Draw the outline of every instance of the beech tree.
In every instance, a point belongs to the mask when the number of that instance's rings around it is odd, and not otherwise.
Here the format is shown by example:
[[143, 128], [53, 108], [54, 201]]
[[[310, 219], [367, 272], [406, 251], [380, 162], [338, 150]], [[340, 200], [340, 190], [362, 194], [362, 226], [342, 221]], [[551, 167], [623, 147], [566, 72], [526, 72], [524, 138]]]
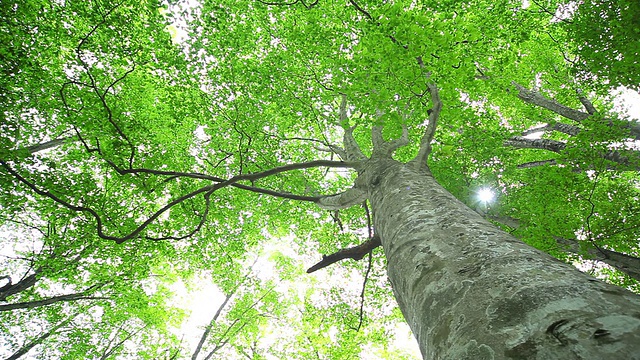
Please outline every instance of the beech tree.
[[[1, 8], [0, 152], [1, 220], [5, 250], [0, 295], [1, 336], [9, 345], [6, 357], [108, 358], [411, 358], [395, 350], [389, 340], [401, 317], [410, 326], [424, 359], [499, 359], [634, 358], [640, 351], [640, 302], [637, 275], [640, 197], [638, 191], [638, 124], [617, 110], [612, 89], [638, 79], [637, 52], [619, 51], [630, 77], [621, 76], [618, 68], [598, 67], [583, 46], [585, 15], [562, 2], [468, 2], [270, 1], [124, 2], [11, 1]], [[224, 295], [212, 318], [187, 342], [176, 331], [185, 318], [170, 290], [178, 283], [211, 283]], [[474, 194], [488, 187], [498, 196], [494, 203], [482, 202]], [[604, 282], [574, 268], [593, 258], [591, 273]], [[633, 6], [619, 1], [620, 8], [633, 13]], [[632, 41], [634, 31], [618, 31]]]

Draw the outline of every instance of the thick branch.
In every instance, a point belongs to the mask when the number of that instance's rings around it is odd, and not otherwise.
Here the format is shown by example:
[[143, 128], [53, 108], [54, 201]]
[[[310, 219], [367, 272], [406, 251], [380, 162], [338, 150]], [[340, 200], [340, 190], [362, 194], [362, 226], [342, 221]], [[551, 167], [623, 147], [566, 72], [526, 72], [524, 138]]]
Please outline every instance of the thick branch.
[[[587, 110], [587, 113], [562, 105], [555, 101], [546, 97], [538, 92], [527, 89], [515, 82], [511, 83], [519, 90], [518, 97], [528, 103], [542, 107], [562, 116], [577, 122], [581, 122], [596, 112], [596, 110], [590, 102], [582, 94], [578, 93], [578, 98]], [[629, 131], [629, 137], [635, 140], [640, 140], [640, 125], [635, 121], [627, 121], [616, 125]], [[580, 130], [574, 127], [572, 128], [565, 124], [559, 124], [557, 128], [554, 126], [554, 130], [566, 133], [570, 135], [576, 135]], [[609, 126], [613, 126], [614, 122], [609, 119], [602, 119], [601, 121]]]
[[585, 113], [560, 104], [554, 100], [549, 99], [538, 92], [527, 89], [514, 81], [512, 83], [518, 90], [518, 97], [522, 100], [528, 103], [542, 107], [562, 116], [580, 123], [591, 115]]
[[24, 277], [19, 281], [17, 283], [13, 283], [10, 281], [0, 289], [0, 301], [6, 301], [7, 298], [11, 296], [21, 292], [34, 286], [38, 279], [38, 277], [41, 271], [41, 268], [39, 268], [34, 271], [34, 273]]
[[596, 113], [596, 110], [592, 103], [584, 96], [581, 90], [577, 91], [579, 101], [581, 102], [589, 114], [592, 115]]
[[362, 190], [355, 187], [352, 187], [344, 192], [339, 194], [322, 197], [315, 203], [321, 208], [327, 210], [338, 210], [351, 207], [352, 206], [361, 203], [367, 199], [367, 195], [365, 191]]
[[562, 142], [554, 140], [548, 139], [531, 139], [519, 136], [515, 136], [510, 139], [505, 141], [504, 144], [506, 146], [510, 146], [520, 148], [542, 149], [547, 150], [558, 153], [566, 148], [566, 144]]
[[382, 133], [383, 126], [379, 125], [377, 125], [372, 127], [371, 131], [372, 143], [374, 148], [374, 152], [377, 149], [381, 148], [385, 142]]
[[582, 247], [580, 242], [574, 240], [558, 237], [554, 237], [557, 242], [561, 245], [563, 249], [576, 254], [583, 254], [586, 252], [588, 256], [605, 263], [625, 273], [636, 280], [640, 281], [640, 258], [628, 255], [622, 253], [593, 246], [589, 243], [586, 247]]
[[353, 136], [353, 132], [356, 126], [349, 126], [349, 122], [347, 110], [347, 98], [345, 94], [341, 94], [341, 102], [339, 112], [339, 125], [344, 129], [343, 142], [344, 149], [343, 152], [344, 155], [340, 155], [344, 160], [352, 162], [359, 162], [367, 159], [358, 145]]
[[420, 147], [417, 156], [410, 161], [419, 168], [424, 169], [428, 169], [427, 162], [428, 157], [432, 149], [431, 143], [435, 133], [437, 125], [437, 121], [443, 105], [439, 95], [438, 90], [435, 84], [428, 84], [428, 86], [431, 96], [433, 107], [430, 112], [428, 124], [420, 143]]
[[[346, 155], [347, 161], [359, 163], [367, 159], [367, 158], [363, 153], [353, 136], [353, 132], [356, 127], [355, 125], [353, 126], [344, 128], [344, 134], [343, 138], [344, 148]], [[356, 165], [353, 167], [357, 169]]]
[[69, 294], [56, 296], [36, 301], [25, 302], [8, 304], [4, 304], [0, 305], [0, 312], [13, 310], [20, 309], [27, 309], [39, 307], [61, 302], [80, 300], [101, 300], [110, 299], [107, 297], [102, 297], [88, 296], [84, 293], [75, 293]]
[[397, 149], [408, 144], [409, 143], [408, 128], [404, 122], [402, 125], [402, 134], [399, 138], [389, 141], [384, 141], [382, 134], [382, 126], [374, 126], [372, 129], [372, 133], [373, 153], [377, 156], [390, 157], [393, 153]]
[[349, 259], [360, 260], [374, 249], [381, 245], [381, 241], [378, 235], [374, 235], [372, 238], [357, 246], [340, 250], [330, 255], [323, 255], [322, 260], [308, 269], [306, 273], [311, 273], [321, 269], [344, 259]]
[[553, 123], [549, 123], [544, 126], [536, 128], [532, 128], [525, 131], [521, 134], [524, 136], [539, 132], [557, 131], [572, 136], [576, 136], [581, 130], [579, 127], [563, 123], [555, 122]]
[[552, 130], [560, 132], [569, 135], [574, 136], [578, 135], [578, 134], [581, 130], [579, 127], [563, 123], [555, 122], [551, 127]]
[[406, 123], [403, 122], [402, 127], [402, 133], [401, 137], [398, 138], [390, 141], [386, 143], [385, 148], [385, 152], [389, 154], [389, 155], [393, 154], [394, 151], [401, 147], [405, 146], [409, 144], [409, 140], [408, 127], [407, 129]]
[[538, 127], [530, 128], [522, 132], [521, 136], [525, 136], [541, 132], [546, 132], [550, 130], [551, 130], [551, 124], [548, 123], [543, 126]]
[[344, 93], [341, 96], [341, 101], [339, 109], [339, 125], [344, 129], [348, 128], [349, 126], [348, 114], [347, 109], [347, 97]]
[[53, 148], [57, 147], [67, 142], [72, 142], [78, 139], [74, 136], [65, 137], [56, 139], [35, 145], [33, 145], [26, 148], [31, 154]]
[[520, 227], [520, 221], [517, 219], [509, 216], [495, 215], [488, 214], [484, 217], [491, 220], [505, 225], [511, 228], [516, 229]]
[[[560, 141], [548, 139], [532, 139], [516, 136], [504, 142], [504, 145], [524, 149], [524, 148], [548, 150], [556, 153], [560, 153], [566, 148], [566, 144]], [[637, 156], [637, 152], [631, 152], [627, 153], [632, 157], [625, 155], [619, 151], [611, 150], [612, 151], [601, 152], [597, 155], [602, 158], [616, 163], [623, 166], [620, 170], [636, 170], [640, 169], [640, 161]], [[536, 162], [518, 165], [519, 168], [539, 166], [543, 164]]]
[[314, 147], [316, 150], [330, 153], [334, 153], [338, 155], [343, 161], [347, 161], [347, 156], [345, 150], [338, 146], [329, 144], [327, 147], [315, 146]]

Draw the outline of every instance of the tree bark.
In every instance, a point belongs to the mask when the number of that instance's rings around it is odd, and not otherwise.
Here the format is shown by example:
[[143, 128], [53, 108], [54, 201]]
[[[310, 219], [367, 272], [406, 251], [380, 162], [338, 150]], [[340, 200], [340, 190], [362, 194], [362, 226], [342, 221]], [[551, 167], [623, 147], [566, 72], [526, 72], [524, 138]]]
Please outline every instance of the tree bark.
[[38, 268], [31, 274], [25, 277], [16, 283], [8, 283], [0, 289], [0, 302], [4, 302], [8, 300], [6, 299], [11, 296], [26, 290], [34, 286], [38, 279], [42, 269]]
[[[519, 136], [515, 136], [505, 141], [504, 140], [504, 145], [522, 149], [537, 149], [546, 150], [557, 153], [561, 153], [566, 149], [566, 144], [560, 141], [549, 139], [531, 139]], [[636, 151], [629, 151], [627, 157], [617, 150], [611, 150], [609, 151], [603, 152], [598, 155], [607, 160], [620, 164], [624, 168], [637, 171], [640, 170], [638, 154]], [[538, 164], [538, 162], [519, 165], [520, 168], [532, 167]]]
[[12, 311], [18, 309], [28, 309], [45, 306], [60, 302], [82, 300], [89, 300], [106, 299], [110, 299], [106, 297], [89, 296], [84, 293], [75, 293], [71, 294], [68, 294], [50, 297], [41, 300], [25, 302], [8, 304], [4, 304], [0, 305], [0, 312], [8, 311]]
[[[640, 282], [640, 258], [622, 253], [617, 251], [610, 250], [595, 246], [590, 242], [580, 242], [574, 239], [569, 239], [555, 236], [553, 237], [563, 250], [574, 254], [583, 255], [585, 254], [591, 258], [605, 263], [628, 275], [630, 277]], [[514, 229], [520, 227], [520, 220], [508, 216], [490, 215], [485, 215], [486, 218], [502, 224]]]
[[442, 188], [426, 170], [394, 161], [390, 157], [368, 161], [356, 184], [366, 189], [374, 212], [376, 233], [380, 235], [388, 264], [388, 275], [401, 310], [418, 341], [424, 359], [640, 359], [640, 297], [621, 288], [601, 282], [548, 255], [525, 244], [494, 226]]
[[557, 242], [562, 246], [562, 248], [572, 253], [578, 254], [582, 254], [586, 253], [588, 256], [605, 263], [625, 273], [636, 280], [640, 281], [640, 258], [628, 255], [618, 252], [602, 248], [597, 248], [589, 243], [583, 248], [579, 241], [558, 237], [554, 237]]

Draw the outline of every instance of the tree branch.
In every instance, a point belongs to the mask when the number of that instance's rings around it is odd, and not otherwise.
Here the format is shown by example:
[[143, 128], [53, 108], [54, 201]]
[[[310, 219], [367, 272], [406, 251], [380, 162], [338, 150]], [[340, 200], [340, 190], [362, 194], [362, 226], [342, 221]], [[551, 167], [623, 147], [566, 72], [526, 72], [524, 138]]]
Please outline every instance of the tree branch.
[[352, 187], [344, 192], [339, 194], [322, 197], [315, 203], [321, 208], [327, 210], [338, 210], [350, 207], [357, 204], [361, 203], [367, 199], [367, 195], [365, 191], [362, 190], [355, 187]]
[[546, 160], [538, 161], [528, 162], [517, 165], [517, 168], [522, 169], [526, 168], [530, 168], [547, 165], [556, 165], [557, 161], [554, 159], [548, 159], [550, 160]]
[[[628, 255], [618, 252], [598, 247], [590, 243], [581, 242], [574, 240], [558, 237], [553, 237], [564, 250], [577, 254], [583, 254], [586, 252], [587, 255], [597, 260], [605, 263], [625, 273], [636, 280], [640, 281], [640, 258]], [[581, 246], [581, 243], [585, 243], [586, 247]]]
[[24, 345], [5, 360], [16, 360], [20, 358], [24, 355], [34, 347], [42, 343], [48, 338], [53, 335], [61, 328], [65, 326], [70, 323], [73, 319], [86, 310], [86, 308], [83, 308], [68, 317], [67, 318], [51, 328], [49, 331], [42, 333]]
[[566, 144], [560, 141], [549, 139], [531, 139], [523, 137], [518, 136], [514, 136], [504, 142], [504, 146], [508, 146], [520, 148], [542, 149], [547, 150], [558, 153], [566, 148]]
[[[204, 186], [198, 189], [173, 200], [154, 213], [150, 217], [128, 234], [123, 236], [116, 236], [108, 235], [104, 232], [102, 219], [96, 211], [89, 207], [74, 205], [60, 198], [49, 191], [40, 189], [33, 183], [27, 180], [15, 171], [4, 161], [0, 160], [0, 164], [12, 175], [21, 182], [26, 185], [39, 195], [47, 197], [59, 204], [73, 211], [80, 212], [88, 212], [96, 221], [96, 228], [98, 236], [103, 239], [115, 241], [117, 243], [122, 243], [137, 236], [154, 221], [164, 213], [174, 206], [179, 204], [198, 195], [203, 194], [206, 204], [204, 214], [201, 219], [195, 230], [185, 236], [177, 237], [149, 238], [153, 240], [180, 239], [191, 236], [200, 229], [206, 218], [209, 208], [209, 199], [212, 193], [221, 188], [232, 185], [243, 180], [253, 181], [273, 175], [284, 172], [324, 166], [331, 167], [353, 167], [357, 164], [347, 162], [326, 160], [319, 160], [301, 163], [290, 164], [270, 169], [259, 173], [245, 174], [238, 175], [226, 180], [213, 185]], [[318, 199], [305, 198], [304, 200], [314, 201], [322, 201], [322, 198]], [[262, 194], [271, 192], [263, 189]], [[127, 170], [120, 170], [121, 173], [127, 173]]]
[[8, 283], [3, 286], [0, 290], [0, 301], [6, 301], [7, 298], [11, 296], [21, 292], [34, 286], [37, 281], [42, 269], [37, 267], [33, 274], [23, 276], [21, 280], [16, 283], [12, 283], [10, 277]]
[[511, 83], [518, 89], [518, 98], [526, 102], [549, 110], [566, 118], [579, 122], [583, 121], [591, 115], [585, 113], [560, 104], [554, 100], [548, 98], [536, 91], [529, 90], [514, 81]]
[[354, 6], [357, 11], [361, 13], [369, 20], [373, 21], [373, 19], [371, 15], [365, 10], [358, 5], [354, 0], [349, 0], [350, 3]]
[[576, 126], [558, 122], [554, 122], [552, 123], [548, 123], [544, 126], [530, 129], [526, 130], [521, 135], [524, 136], [539, 132], [557, 131], [572, 136], [578, 135], [581, 130], [580, 128]]
[[581, 102], [589, 114], [592, 115], [596, 113], [596, 110], [592, 103], [584, 96], [582, 91], [578, 90], [577, 92], [579, 101]]
[[332, 254], [322, 256], [322, 260], [308, 269], [306, 273], [311, 273], [321, 269], [344, 259], [349, 259], [360, 260], [374, 249], [382, 245], [378, 235], [374, 235], [372, 238], [357, 246], [349, 248], [342, 249]]
[[428, 170], [427, 160], [432, 150], [431, 142], [433, 139], [437, 125], [437, 121], [443, 105], [441, 99], [440, 99], [438, 90], [435, 84], [428, 84], [429, 89], [433, 106], [429, 115], [429, 119], [427, 127], [420, 143], [419, 151], [415, 158], [410, 161], [412, 163], [420, 169]]
[[345, 94], [341, 94], [341, 102], [339, 112], [339, 125], [344, 129], [343, 142], [344, 150], [347, 161], [355, 162], [359, 162], [363, 161], [367, 159], [358, 145], [353, 136], [353, 132], [356, 126], [349, 126], [349, 123], [346, 104], [347, 98]]
[[382, 132], [383, 126], [379, 125], [376, 125], [371, 128], [371, 134], [372, 142], [374, 149], [374, 151], [381, 148], [385, 142], [383, 138]]
[[249, 270], [239, 283], [238, 283], [226, 297], [222, 304], [218, 308], [215, 313], [213, 317], [209, 322], [209, 323], [206, 327], [192, 356], [192, 360], [196, 360], [198, 355], [201, 350], [203, 345], [211, 330], [211, 329], [216, 322], [221, 313], [224, 309], [230, 300], [244, 283], [246, 281], [253, 270], [253, 268], [257, 262], [258, 258], [256, 258], [253, 263], [249, 268]]

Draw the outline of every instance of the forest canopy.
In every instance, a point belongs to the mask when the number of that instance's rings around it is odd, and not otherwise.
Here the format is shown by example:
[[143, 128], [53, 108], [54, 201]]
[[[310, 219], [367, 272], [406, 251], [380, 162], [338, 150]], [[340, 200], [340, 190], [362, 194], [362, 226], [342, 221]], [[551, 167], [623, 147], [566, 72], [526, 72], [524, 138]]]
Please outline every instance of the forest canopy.
[[[0, 5], [0, 338], [0, 355], [10, 359], [216, 359], [412, 359], [416, 357], [404, 342], [408, 331], [387, 279], [385, 255], [375, 230], [370, 202], [355, 193], [352, 207], [336, 210], [327, 204], [334, 194], [348, 194], [360, 170], [358, 161], [374, 156], [375, 144], [387, 144], [396, 161], [409, 162], [422, 152], [421, 140], [427, 132], [430, 174], [457, 199], [521, 241], [608, 282], [640, 294], [640, 182], [640, 120], [621, 110], [620, 91], [640, 98], [640, 3], [631, 0], [570, 2], [550, 0], [512, 1], [279, 1], [108, 1], [8, 0]], [[217, 295], [207, 303], [207, 317], [194, 325], [189, 310], [204, 288]], [[477, 195], [490, 189], [493, 200], [484, 202]]]

